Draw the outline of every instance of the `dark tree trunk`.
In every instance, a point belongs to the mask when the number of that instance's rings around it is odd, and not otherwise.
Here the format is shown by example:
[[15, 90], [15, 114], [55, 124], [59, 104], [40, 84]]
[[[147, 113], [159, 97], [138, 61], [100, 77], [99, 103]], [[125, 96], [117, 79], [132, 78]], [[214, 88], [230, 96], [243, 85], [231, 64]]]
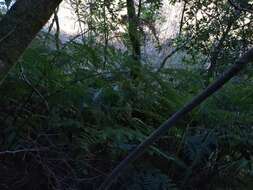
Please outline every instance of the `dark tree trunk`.
[[23, 53], [27, 47], [41, 29], [46, 23], [55, 10], [62, 0], [18, 0], [11, 8], [3, 18], [0, 22], [0, 85], [10, 70], [15, 64]]
[[134, 2], [134, 0], [127, 0], [127, 4], [128, 22], [128, 31], [130, 40], [132, 47], [132, 52], [134, 59], [139, 60], [140, 58], [141, 50], [140, 46], [140, 42], [139, 38], [141, 37], [139, 35], [138, 22], [139, 24], [138, 19], [136, 13]]

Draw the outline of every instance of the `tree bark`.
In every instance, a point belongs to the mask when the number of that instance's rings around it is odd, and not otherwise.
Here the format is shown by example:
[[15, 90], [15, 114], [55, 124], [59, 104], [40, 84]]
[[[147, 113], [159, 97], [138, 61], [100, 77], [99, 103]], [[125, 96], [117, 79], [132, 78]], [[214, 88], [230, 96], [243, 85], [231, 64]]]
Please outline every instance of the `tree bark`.
[[118, 177], [122, 172], [126, 168], [149, 148], [153, 143], [164, 135], [165, 135], [168, 130], [180, 119], [185, 115], [190, 112], [218, 90], [227, 82], [246, 66], [249, 62], [253, 62], [253, 48], [240, 58], [238, 60], [233, 66], [218, 79], [214, 83], [207, 87], [207, 88], [194, 98], [182, 108], [174, 114], [157, 129], [144, 141], [136, 148], [122, 161], [120, 163], [111, 173], [105, 180], [100, 187], [99, 190], [107, 190]]
[[127, 0], [127, 4], [128, 22], [128, 32], [130, 40], [132, 47], [132, 52], [134, 59], [139, 60], [140, 58], [141, 50], [140, 45], [141, 47], [140, 42], [139, 37], [140, 39], [139, 31], [138, 26], [139, 28], [139, 22], [136, 13], [135, 7], [134, 0]]
[[62, 0], [18, 0], [11, 8], [3, 18], [0, 22], [0, 86], [10, 70], [16, 63], [23, 53], [39, 31], [41, 30]]

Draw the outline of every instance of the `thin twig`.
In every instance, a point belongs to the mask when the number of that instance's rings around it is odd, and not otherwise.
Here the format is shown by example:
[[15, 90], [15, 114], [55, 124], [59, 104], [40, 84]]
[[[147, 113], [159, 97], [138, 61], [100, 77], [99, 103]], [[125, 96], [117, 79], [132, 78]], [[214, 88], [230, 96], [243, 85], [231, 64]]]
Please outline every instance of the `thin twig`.
[[40, 93], [38, 89], [36, 89], [26, 77], [24, 73], [23, 67], [21, 66], [20, 65], [21, 76], [22, 78], [29, 87], [42, 99], [46, 107], [47, 111], [48, 111], [50, 110], [49, 105], [45, 97]]
[[45, 151], [49, 150], [46, 148], [42, 148], [44, 149], [24, 149], [16, 150], [12, 151], [8, 150], [0, 152], [0, 156], [5, 155], [13, 155], [21, 153], [25, 153], [38, 152]]
[[10, 36], [14, 31], [16, 27], [15, 27], [11, 30], [4, 36], [0, 39], [0, 43]]
[[54, 13], [54, 18], [56, 26], [55, 39], [56, 48], [59, 52], [60, 48], [60, 42], [61, 44], [60, 37], [60, 25], [58, 16], [59, 6]]
[[178, 52], [178, 51], [182, 49], [191, 41], [192, 37], [191, 38], [186, 40], [183, 44], [177, 47], [165, 57], [160, 65], [160, 66], [157, 70], [158, 73], [163, 69], [168, 59]]

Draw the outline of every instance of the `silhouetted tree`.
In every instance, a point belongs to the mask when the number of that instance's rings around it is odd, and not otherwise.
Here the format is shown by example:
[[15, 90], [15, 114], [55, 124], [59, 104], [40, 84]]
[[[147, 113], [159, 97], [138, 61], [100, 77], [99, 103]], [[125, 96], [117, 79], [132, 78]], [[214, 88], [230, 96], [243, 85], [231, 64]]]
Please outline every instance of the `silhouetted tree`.
[[62, 0], [18, 0], [10, 9], [0, 22], [0, 85], [8, 73], [18, 60], [32, 40], [33, 40], [36, 35], [46, 23], [55, 10]]

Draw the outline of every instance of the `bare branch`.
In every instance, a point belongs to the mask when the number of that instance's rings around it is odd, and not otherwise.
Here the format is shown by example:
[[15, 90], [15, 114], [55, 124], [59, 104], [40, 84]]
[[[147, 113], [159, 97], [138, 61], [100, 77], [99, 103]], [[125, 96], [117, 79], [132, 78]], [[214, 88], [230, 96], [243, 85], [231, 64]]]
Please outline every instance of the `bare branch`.
[[46, 151], [49, 149], [45, 148], [43, 149], [23, 149], [11, 151], [7, 150], [7, 151], [0, 152], [0, 156], [9, 155], [15, 155], [21, 153], [26, 153], [37, 152]]
[[32, 84], [27, 78], [24, 72], [24, 70], [21, 64], [20, 67], [21, 76], [24, 81], [37, 95], [42, 99], [45, 104], [45, 106], [48, 112], [49, 112], [50, 108], [49, 109], [49, 105], [46, 99], [40, 92], [37, 88], [32, 85]]
[[170, 58], [179, 51], [184, 48], [185, 48], [186, 45], [191, 41], [193, 37], [190, 37], [190, 38], [186, 40], [183, 44], [177, 47], [173, 50], [165, 57], [160, 65], [160, 66], [157, 70], [157, 72], [160, 72], [164, 67], [168, 59]]

